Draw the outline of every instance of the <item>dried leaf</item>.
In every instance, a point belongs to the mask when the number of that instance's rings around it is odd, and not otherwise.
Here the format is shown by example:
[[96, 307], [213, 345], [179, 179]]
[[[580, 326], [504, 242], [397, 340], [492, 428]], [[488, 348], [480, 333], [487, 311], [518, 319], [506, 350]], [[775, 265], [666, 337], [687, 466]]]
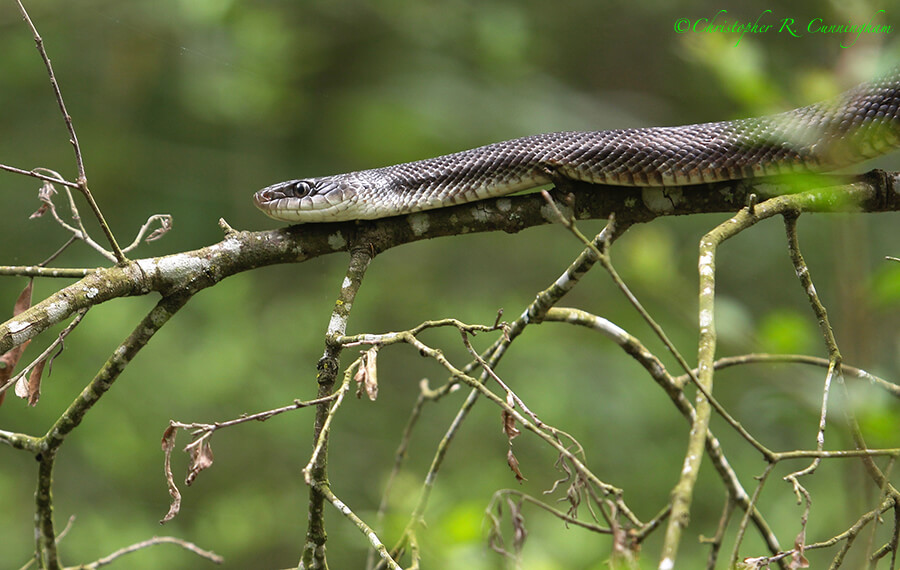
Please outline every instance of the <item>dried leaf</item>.
[[510, 413], [508, 411], [504, 410], [501, 415], [502, 415], [503, 430], [507, 437], [511, 443], [511, 440], [519, 435], [520, 431], [516, 428], [514, 416]]
[[202, 470], [204, 470], [212, 466], [213, 462], [213, 454], [209, 442], [209, 438], [205, 437], [186, 448], [189, 452], [191, 457], [191, 463], [189, 467], [189, 472], [186, 478], [185, 483], [190, 486]]
[[[504, 409], [501, 414], [504, 432], [506, 435], [510, 443], [516, 437], [520, 434], [520, 430], [517, 429], [515, 424], [516, 422], [512, 413]], [[515, 402], [511, 392], [507, 392], [507, 403], [511, 408], [515, 406]]]
[[366, 379], [365, 386], [367, 395], [371, 401], [375, 401], [378, 394], [377, 371], [377, 347], [372, 347], [367, 353], [365, 365], [366, 371]]
[[171, 424], [165, 431], [162, 438], [161, 445], [165, 455], [164, 464], [164, 470], [168, 488], [171, 499], [169, 510], [162, 520], [160, 520], [160, 524], [164, 524], [176, 516], [180, 509], [181, 501], [181, 495], [174, 480], [171, 468], [171, 453], [174, 448], [175, 441], [175, 437], [177, 433], [177, 427]]
[[580, 478], [575, 478], [566, 490], [566, 499], [570, 506], [566, 513], [574, 518], [577, 517], [577, 513], [582, 499], [581, 489], [584, 488]]
[[42, 203], [37, 210], [32, 213], [29, 217], [29, 219], [33, 219], [41, 217], [48, 211], [49, 205], [45, 203]]
[[23, 399], [28, 397], [28, 380], [24, 377], [22, 377], [17, 380], [14, 390], [16, 396]]
[[19, 379], [16, 384], [15, 393], [18, 397], [28, 400], [28, 404], [33, 407], [37, 404], [40, 396], [40, 389], [42, 373], [47, 362], [47, 359], [41, 359], [31, 370], [27, 379], [24, 377]]
[[28, 283], [19, 296], [14, 306], [13, 316], [17, 316], [32, 306], [33, 279], [30, 279]]
[[161, 446], [163, 451], [169, 453], [174, 448], [175, 440], [178, 428], [175, 426], [170, 424], [168, 428], [164, 432], [161, 442]]
[[378, 347], [374, 346], [362, 354], [359, 366], [354, 376], [354, 381], [358, 384], [356, 396], [360, 399], [364, 391], [371, 401], [375, 401], [378, 394], [377, 371], [377, 357]]
[[[13, 375], [14, 370], [30, 340], [26, 340], [25, 342], [17, 346], [0, 356], [0, 386], [5, 385]], [[13, 308], [13, 316], [17, 316], [26, 310], [31, 307], [33, 286], [33, 279], [30, 279], [28, 283], [19, 296]], [[1, 405], [5, 397], [5, 391], [0, 392], [0, 403]]]
[[144, 241], [148, 243], [159, 239], [162, 237], [172, 229], [173, 225], [173, 220], [171, 216], [163, 216], [159, 218], [160, 227], [149, 234]]
[[788, 567], [792, 570], [809, 567], [809, 562], [805, 557], [803, 553], [805, 548], [805, 529], [800, 531], [800, 532], [795, 539], [794, 550], [791, 557], [791, 561]]
[[522, 482], [527, 480], [524, 476], [519, 469], [519, 464], [511, 448], [510, 448], [507, 455], [507, 461], [509, 466], [514, 473], [516, 477], [517, 481]]
[[354, 376], [354, 380], [357, 385], [357, 389], [356, 394], [357, 398], [361, 398], [365, 381], [365, 377], [366, 373], [364, 361], [366, 356], [362, 356], [360, 363]]
[[514, 501], [508, 497], [507, 502], [510, 508], [510, 517], [513, 529], [513, 547], [516, 553], [521, 553], [528, 533], [525, 527], [525, 523], [524, 516], [521, 509], [522, 505], [521, 501]]
[[[519, 469], [518, 461], [512, 450], [512, 440], [520, 434], [520, 430], [517, 429], [515, 424], [516, 422], [515, 418], [511, 412], [504, 409], [501, 413], [503, 426], [503, 430], [507, 437], [510, 447], [507, 456], [507, 462], [512, 471], [515, 473], [516, 478], [520, 483], [527, 480]], [[511, 409], [515, 406], [515, 401], [511, 392], [507, 392], [506, 402]]]
[[42, 204], [36, 211], [29, 216], [30, 219], [41, 217], [46, 213], [51, 206], [51, 197], [57, 193], [57, 191], [54, 186], [49, 181], [44, 181], [38, 193], [38, 197]]
[[502, 501], [498, 500], [494, 506], [496, 514], [486, 510], [486, 516], [489, 520], [488, 539], [488, 546], [494, 551], [503, 556], [508, 557], [513, 556], [504, 548], [504, 540], [501, 525], [501, 521], [503, 514]]

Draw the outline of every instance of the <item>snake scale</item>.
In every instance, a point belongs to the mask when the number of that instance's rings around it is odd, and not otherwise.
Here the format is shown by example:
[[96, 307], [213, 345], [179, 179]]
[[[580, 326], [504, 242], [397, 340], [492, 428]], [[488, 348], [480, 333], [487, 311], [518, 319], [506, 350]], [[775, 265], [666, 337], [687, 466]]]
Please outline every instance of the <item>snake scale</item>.
[[769, 116], [690, 125], [583, 132], [557, 132], [523, 137], [439, 157], [356, 172], [282, 182], [260, 190], [254, 196], [255, 205], [271, 218], [292, 223], [324, 222], [382, 218], [500, 196], [548, 184], [561, 178], [592, 183], [625, 186], [671, 187], [799, 172], [816, 172], [836, 169], [884, 154], [900, 145], [900, 66], [882, 78], [862, 84], [831, 100]]

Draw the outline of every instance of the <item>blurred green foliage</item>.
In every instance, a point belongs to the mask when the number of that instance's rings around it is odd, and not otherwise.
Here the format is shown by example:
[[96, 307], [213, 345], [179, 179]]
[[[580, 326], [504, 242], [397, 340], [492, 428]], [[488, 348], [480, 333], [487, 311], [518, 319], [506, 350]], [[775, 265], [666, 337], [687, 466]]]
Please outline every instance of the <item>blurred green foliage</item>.
[[[835, 37], [746, 36], [737, 47], [725, 35], [676, 35], [675, 19], [710, 17], [723, 7], [742, 19], [754, 19], [769, 5], [729, 6], [709, 0], [668, 2], [321, 0], [263, 2], [234, 0], [90, 1], [27, 3], [50, 54], [83, 146], [90, 186], [122, 242], [153, 212], [173, 213], [175, 230], [137, 253], [150, 257], [218, 242], [220, 216], [240, 230], [278, 227], [251, 207], [250, 193], [272, 182], [412, 160], [536, 132], [712, 121], [795, 107], [876, 72], [879, 51], [897, 56], [898, 44], [890, 35], [863, 39], [846, 51]], [[305, 530], [307, 491], [299, 473], [309, 457], [312, 412], [305, 410], [215, 435], [215, 465], [185, 492], [182, 514], [160, 531], [156, 524], [169, 507], [158, 442], [169, 419], [212, 423], [315, 395], [315, 364], [346, 259], [336, 257], [238, 275], [195, 298], [147, 347], [63, 447], [56, 472], [56, 522], [77, 517], [61, 548], [65, 564], [87, 562], [160, 532], [179, 536], [226, 556], [225, 568], [275, 568], [296, 565]], [[531, 328], [514, 346], [499, 372], [542, 419], [578, 437], [596, 474], [626, 489], [627, 502], [645, 521], [660, 511], [679, 472], [687, 425], [638, 366], [599, 336], [556, 323]], [[558, 276], [581, 248], [558, 226], [509, 235], [463, 236], [389, 250], [374, 261], [353, 311], [349, 333], [406, 329], [426, 319], [454, 316], [469, 322], [492, 323], [499, 308], [514, 316]], [[846, 362], [895, 379], [897, 372], [899, 265], [882, 259], [897, 254], [896, 216], [806, 216], [799, 222], [804, 253], [830, 312]], [[420, 539], [427, 568], [507, 568], [485, 545], [482, 512], [496, 489], [512, 486], [538, 496], [557, 478], [553, 455], [526, 434], [514, 446], [527, 482], [519, 486], [507, 467], [498, 411], [480, 403], [457, 437], [438, 480]], [[720, 355], [766, 350], [823, 352], [815, 321], [790, 265], [779, 221], [772, 220], [724, 245], [718, 259]], [[381, 351], [379, 401], [349, 401], [336, 422], [329, 470], [335, 492], [367, 520], [372, 519], [420, 378], [443, 382], [443, 371], [405, 346]], [[71, 149], [30, 35], [12, 3], [0, 11], [0, 162], [24, 168], [44, 166], [74, 177]], [[619, 269], [690, 361], [696, 341], [696, 242], [724, 216], [663, 220], [629, 231], [612, 250]], [[813, 446], [822, 372], [801, 367], [756, 367], [723, 371], [716, 392], [757, 437], [777, 450]], [[91, 311], [55, 363], [36, 409], [10, 397], [0, 410], [0, 428], [41, 435], [151, 306], [154, 298], [121, 299]], [[35, 181], [2, 173], [0, 264], [34, 264], [53, 252], [67, 236], [50, 221], [26, 219], [37, 206]], [[32, 551], [34, 460], [3, 448], [0, 476], [0, 567], [19, 567]], [[610, 544], [526, 507], [528, 534], [524, 568], [604, 568]], [[826, 462], [809, 482], [816, 498], [809, 540], [824, 540], [872, 503], [874, 495], [857, 464]], [[407, 468], [396, 484], [384, 540], [392, 543], [411, 509], [435, 447], [463, 397], [462, 391], [427, 409], [410, 445]], [[614, 321], [645, 341], [670, 367], [675, 364], [598, 269], [566, 301]], [[897, 403], [869, 389], [856, 390], [863, 423], [879, 445], [896, 445]], [[356, 529], [329, 511], [329, 558], [334, 568], [360, 568], [364, 542]], [[775, 18], [863, 19], [883, 5], [860, 2], [826, 5], [808, 0], [777, 8]], [[705, 462], [690, 531], [712, 534], [724, 491]], [[800, 512], [786, 486], [773, 480], [761, 502], [782, 537], [796, 535]], [[159, 546], [124, 558], [119, 568], [198, 568], [198, 560], [172, 546]], [[758, 456], [720, 425], [715, 426], [746, 486], [763, 468]], [[442, 331], [424, 337], [460, 363], [466, 358], [456, 334]], [[104, 263], [84, 247], [74, 247], [57, 263], [83, 267]], [[686, 539], [680, 567], [698, 567], [707, 549]], [[10, 307], [24, 280], [2, 278], [0, 301]], [[62, 283], [42, 280], [35, 297], [47, 296]], [[744, 553], [761, 554], [759, 541], [749, 538]], [[896, 154], [876, 164], [900, 170]], [[49, 333], [27, 351], [32, 356], [49, 341]], [[849, 444], [835, 425], [835, 446]], [[175, 473], [184, 473], [186, 458], [178, 456]], [[829, 554], [808, 554], [819, 565]]]

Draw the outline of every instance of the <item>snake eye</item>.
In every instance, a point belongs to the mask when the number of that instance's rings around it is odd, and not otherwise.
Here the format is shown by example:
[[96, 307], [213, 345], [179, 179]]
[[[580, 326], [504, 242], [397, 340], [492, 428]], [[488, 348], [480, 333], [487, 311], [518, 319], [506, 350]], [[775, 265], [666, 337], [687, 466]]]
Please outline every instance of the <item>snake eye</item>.
[[314, 188], [314, 183], [310, 181], [304, 180], [298, 180], [293, 183], [292, 188], [293, 194], [297, 197], [301, 198], [305, 197], [313, 192]]

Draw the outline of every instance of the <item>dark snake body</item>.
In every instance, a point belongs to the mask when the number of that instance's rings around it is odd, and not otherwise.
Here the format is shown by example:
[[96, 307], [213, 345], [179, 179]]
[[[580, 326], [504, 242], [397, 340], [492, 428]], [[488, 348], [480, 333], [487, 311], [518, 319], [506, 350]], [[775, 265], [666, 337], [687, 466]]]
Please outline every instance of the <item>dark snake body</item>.
[[271, 218], [294, 223], [381, 218], [494, 197], [548, 184], [558, 177], [591, 183], [630, 186], [671, 187], [745, 178], [831, 170], [881, 155], [900, 145], [900, 67], [883, 78], [857, 86], [836, 99], [765, 117], [681, 126], [582, 132], [559, 132], [522, 137], [448, 155], [391, 166], [324, 177], [286, 181], [261, 190], [254, 195], [255, 204]]

